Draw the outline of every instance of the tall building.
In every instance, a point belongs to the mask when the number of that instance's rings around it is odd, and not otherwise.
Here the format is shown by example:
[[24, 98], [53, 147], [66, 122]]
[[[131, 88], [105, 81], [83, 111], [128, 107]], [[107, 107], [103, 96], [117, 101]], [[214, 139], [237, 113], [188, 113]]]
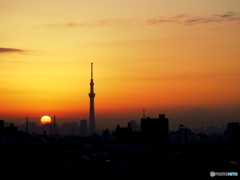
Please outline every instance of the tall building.
[[53, 135], [57, 135], [58, 137], [58, 133], [56, 121], [56, 116], [54, 116], [53, 120], [54, 118], [53, 123]]
[[128, 142], [132, 140], [132, 134], [133, 136], [132, 131], [131, 123], [128, 123], [128, 127], [124, 128], [123, 126], [122, 128], [118, 125], [117, 124], [115, 135], [117, 140], [119, 140], [123, 142]]
[[94, 133], [96, 133], [95, 120], [94, 104], [94, 99], [95, 95], [94, 90], [93, 73], [93, 63], [91, 63], [91, 73], [90, 88], [89, 99], [90, 97], [90, 103], [89, 118], [89, 134], [92, 135]]
[[4, 120], [0, 120], [0, 135], [3, 135], [4, 133]]
[[168, 144], [168, 139], [169, 127], [168, 118], [165, 118], [165, 114], [159, 114], [159, 118], [155, 118], [145, 117], [141, 119], [141, 132], [143, 140], [144, 143], [148, 143], [154, 145], [160, 146], [162, 145], [164, 146]]
[[224, 140], [226, 144], [239, 145], [240, 145], [240, 126], [239, 122], [230, 122], [232, 123], [228, 123], [227, 128], [224, 132]]
[[83, 136], [87, 136], [87, 120], [82, 119], [81, 121], [80, 119], [80, 135]]
[[25, 132], [28, 133], [28, 117], [26, 115], [26, 127]]

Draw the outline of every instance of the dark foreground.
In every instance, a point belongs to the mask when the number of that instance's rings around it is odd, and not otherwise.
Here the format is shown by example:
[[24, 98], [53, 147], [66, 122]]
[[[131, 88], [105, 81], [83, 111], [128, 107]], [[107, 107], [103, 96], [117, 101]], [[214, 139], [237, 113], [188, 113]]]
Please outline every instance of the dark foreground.
[[239, 172], [240, 168], [240, 148], [221, 145], [201, 144], [194, 144], [186, 146], [170, 147], [154, 147], [146, 145], [126, 144], [120, 144], [97, 142], [93, 143], [79, 142], [68, 140], [69, 141], [53, 142], [17, 142], [19, 141], [3, 142], [0, 143], [0, 167], [7, 169], [60, 169], [113, 169], [141, 169], [150, 170], [157, 169], [162, 172], [170, 170], [172, 173], [176, 171], [185, 174], [193, 172], [209, 175], [211, 171], [220, 172]]

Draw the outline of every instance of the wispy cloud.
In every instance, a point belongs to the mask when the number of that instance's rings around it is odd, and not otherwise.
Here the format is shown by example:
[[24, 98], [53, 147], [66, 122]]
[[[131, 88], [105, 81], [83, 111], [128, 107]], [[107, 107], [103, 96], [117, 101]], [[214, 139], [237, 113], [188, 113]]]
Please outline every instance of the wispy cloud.
[[108, 26], [113, 25], [127, 25], [133, 23], [134, 19], [106, 19], [102, 20], [93, 22], [83, 23], [54, 23], [46, 24], [42, 25], [42, 26], [50, 28], [75, 28], [82, 27], [97, 26], [110, 25]]
[[81, 23], [55, 23], [57, 24], [52, 23], [51, 24], [47, 24], [43, 25], [43, 26], [51, 28], [58, 28], [58, 27], [62, 28], [66, 28], [79, 27], [85, 26], [85, 24]]
[[25, 50], [12, 48], [0, 48], [0, 53], [10, 53], [21, 52], [25, 52]]
[[159, 17], [148, 19], [147, 22], [149, 25], [153, 25], [163, 23], [177, 23], [187, 25], [192, 25], [202, 23], [211, 23], [215, 22], [234, 21], [239, 21], [240, 23], [240, 14], [230, 11], [225, 12], [227, 13], [221, 14], [215, 14], [211, 16], [207, 17], [195, 17], [185, 14], [179, 14], [174, 16], [168, 17], [161, 16]]
[[115, 24], [113, 25], [118, 24], [116, 25], [121, 24], [128, 24], [133, 22], [135, 20], [133, 19], [105, 19], [107, 20], [103, 20], [99, 23], [105, 25], [112, 25]]
[[[225, 12], [227, 13], [219, 14], [214, 14], [211, 16], [204, 16], [198, 17], [190, 15], [185, 13], [172, 16], [161, 16], [150, 18], [147, 20], [147, 24], [152, 25], [163, 23], [176, 23], [186, 25], [192, 25], [202, 23], [224, 22], [229, 21], [239, 21], [240, 23], [240, 14], [230, 11]], [[54, 23], [46, 24], [42, 25], [42, 26], [50, 28], [67, 28], [65, 29], [72, 28], [87, 27], [104, 26], [121, 25], [119, 26], [126, 25], [130, 25], [139, 23], [138, 19], [134, 19], [128, 18], [130, 19], [106, 19], [98, 21], [92, 22], [88, 22], [80, 23], [76, 22], [64, 23]]]
[[204, 72], [206, 73], [201, 72], [187, 73], [187, 72], [185, 73], [167, 74], [159, 76], [158, 75], [154, 76], [148, 75], [150, 76], [146, 76], [138, 77], [140, 76], [135, 77], [131, 77], [131, 79], [138, 80], [157, 81], [198, 81], [215, 81], [219, 80], [226, 81], [238, 81], [239, 77], [240, 77], [240, 73], [230, 72], [220, 72], [222, 73], [216, 72]]
[[217, 16], [221, 18], [235, 18], [234, 15], [235, 17], [236, 13], [229, 11], [224, 14], [215, 14], [215, 16]]

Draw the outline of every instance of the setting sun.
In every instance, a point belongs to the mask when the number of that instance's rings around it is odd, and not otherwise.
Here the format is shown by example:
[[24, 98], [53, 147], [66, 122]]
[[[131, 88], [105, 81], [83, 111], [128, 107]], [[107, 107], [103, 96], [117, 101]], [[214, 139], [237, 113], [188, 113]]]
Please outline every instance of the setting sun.
[[41, 119], [41, 124], [51, 123], [51, 118], [48, 116], [43, 116]]

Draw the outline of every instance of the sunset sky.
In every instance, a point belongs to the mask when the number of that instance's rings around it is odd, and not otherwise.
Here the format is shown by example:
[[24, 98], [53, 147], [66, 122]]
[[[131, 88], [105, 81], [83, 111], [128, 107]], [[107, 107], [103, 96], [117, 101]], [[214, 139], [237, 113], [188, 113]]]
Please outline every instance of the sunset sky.
[[142, 109], [145, 108], [148, 116], [156, 117], [165, 110], [167, 116], [171, 117], [171, 113], [201, 107], [216, 113], [231, 114], [240, 119], [240, 0], [234, 0], [132, 0], [0, 0], [0, 98], [1, 103], [0, 114], [0, 119], [14, 120], [19, 118], [34, 117], [41, 119], [43, 115], [55, 116], [68, 119], [88, 119], [89, 101], [90, 65], [93, 61], [94, 70], [96, 121], [97, 125], [124, 119], [124, 123], [133, 119], [139, 121], [142, 116]]

